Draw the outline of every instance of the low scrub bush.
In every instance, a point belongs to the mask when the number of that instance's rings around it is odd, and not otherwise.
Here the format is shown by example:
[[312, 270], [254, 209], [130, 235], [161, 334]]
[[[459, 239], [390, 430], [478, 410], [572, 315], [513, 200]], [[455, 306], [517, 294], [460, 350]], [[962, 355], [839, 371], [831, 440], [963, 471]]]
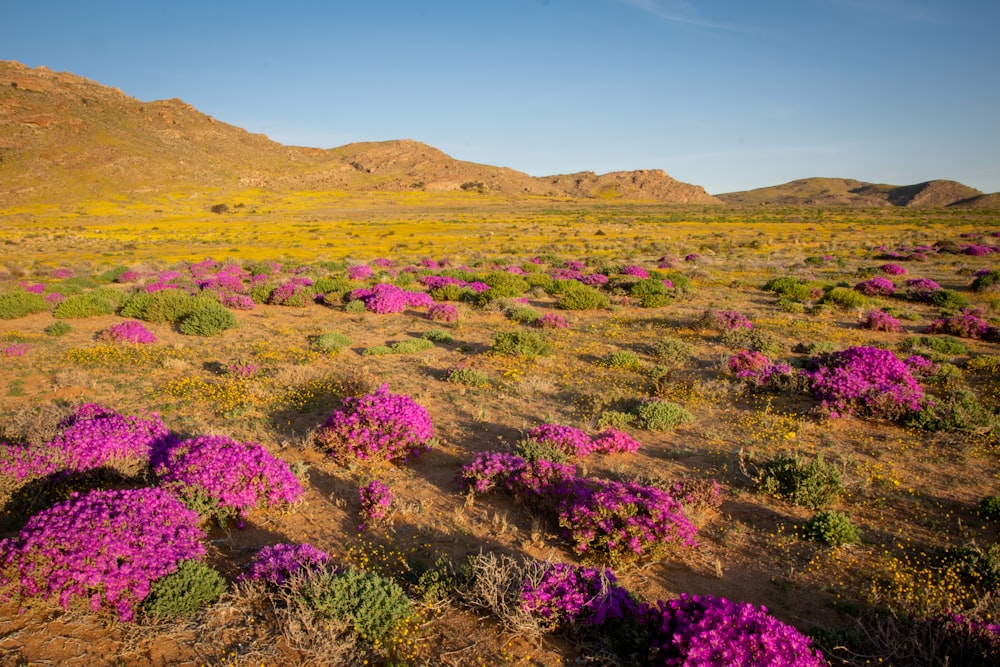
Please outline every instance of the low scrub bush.
[[760, 466], [757, 477], [758, 490], [800, 506], [815, 510], [821, 509], [830, 504], [842, 491], [840, 472], [834, 465], [825, 461], [820, 454], [806, 462], [796, 456], [778, 455], [763, 462]]
[[562, 295], [555, 304], [557, 308], [565, 310], [590, 310], [606, 308], [610, 304], [607, 296], [598, 289], [573, 281], [567, 281], [571, 284], [564, 287]]
[[826, 510], [816, 514], [808, 520], [803, 529], [803, 533], [807, 539], [823, 543], [833, 547], [849, 544], [859, 544], [861, 540], [860, 532], [847, 514], [834, 510]]
[[62, 319], [77, 319], [112, 314], [116, 308], [115, 303], [111, 300], [93, 292], [89, 292], [68, 297], [56, 306], [53, 312], [54, 317]]
[[149, 595], [142, 603], [142, 610], [146, 616], [155, 619], [182, 617], [188, 616], [218, 599], [226, 588], [226, 581], [217, 570], [199, 560], [182, 560], [174, 572], [154, 581], [151, 586]]
[[72, 326], [65, 322], [66, 321], [59, 320], [47, 326], [44, 330], [45, 334], [52, 337], [60, 337], [72, 331]]
[[40, 294], [19, 290], [13, 290], [5, 292], [0, 292], [0, 319], [10, 320], [20, 318], [32, 314], [46, 311], [49, 307], [44, 297]]
[[212, 336], [219, 334], [226, 330], [238, 327], [238, 321], [233, 313], [220, 304], [216, 303], [208, 303], [192, 311], [182, 318], [178, 326], [179, 331], [185, 335]]
[[743, 349], [761, 353], [770, 356], [775, 356], [784, 351], [785, 347], [784, 343], [773, 335], [760, 329], [735, 328], [723, 331], [720, 340], [723, 345], [731, 349], [739, 350]]
[[657, 361], [661, 363], [673, 366], [681, 365], [690, 358], [693, 352], [693, 346], [682, 339], [666, 336], [657, 340], [653, 345], [653, 353]]
[[458, 366], [448, 371], [446, 375], [446, 381], [472, 387], [480, 387], [489, 385], [489, 377], [486, 373], [464, 366]]
[[953, 290], [947, 289], [941, 289], [932, 292], [927, 296], [927, 300], [933, 305], [943, 310], [954, 311], [958, 311], [966, 308], [970, 305], [968, 299], [961, 294]]
[[656, 399], [652, 399], [642, 403], [636, 408], [635, 413], [637, 418], [636, 425], [642, 428], [655, 431], [668, 431], [673, 430], [680, 426], [693, 422], [695, 418], [692, 414], [678, 404]]
[[983, 272], [977, 274], [970, 287], [975, 291], [992, 291], [996, 286], [1000, 285], [1000, 268]]
[[498, 332], [494, 336], [490, 350], [495, 353], [511, 356], [518, 356], [533, 359], [540, 356], [547, 356], [551, 354], [552, 350], [548, 342], [540, 335], [533, 332], [516, 330], [514, 331]]
[[859, 346], [821, 356], [812, 362], [813, 370], [806, 371], [804, 375], [814, 396], [819, 399], [832, 418], [847, 414], [879, 418], [896, 419], [922, 408], [923, 391], [906, 364], [890, 351], [877, 348]]
[[421, 338], [436, 343], [448, 343], [454, 340], [452, 335], [448, 332], [442, 329], [435, 328], [422, 333]]
[[870, 303], [870, 299], [863, 294], [853, 289], [846, 287], [833, 287], [820, 298], [819, 303], [825, 305], [831, 305], [843, 310], [857, 309], [867, 307]]
[[335, 355], [351, 344], [351, 340], [343, 334], [336, 332], [326, 332], [315, 337], [310, 343], [310, 348], [321, 353]]
[[633, 352], [624, 350], [619, 350], [611, 353], [604, 356], [598, 361], [598, 365], [608, 368], [635, 370], [641, 367], [641, 362], [637, 354]]

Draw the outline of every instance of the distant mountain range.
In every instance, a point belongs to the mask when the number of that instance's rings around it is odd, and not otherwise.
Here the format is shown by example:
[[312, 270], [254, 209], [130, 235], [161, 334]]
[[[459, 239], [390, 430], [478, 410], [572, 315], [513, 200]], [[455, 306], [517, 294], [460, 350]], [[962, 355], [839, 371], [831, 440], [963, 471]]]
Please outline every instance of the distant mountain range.
[[308, 191], [469, 191], [513, 198], [532, 196], [610, 200], [641, 200], [675, 204], [866, 206], [960, 206], [1000, 208], [1000, 194], [987, 195], [959, 183], [938, 181], [909, 186], [876, 185], [843, 179], [808, 179], [770, 188], [712, 196], [701, 187], [677, 181], [661, 170], [640, 170], [597, 174], [589, 171], [536, 178], [512, 169], [456, 160], [433, 147], [411, 140], [355, 143], [331, 149], [286, 146], [207, 116], [178, 99], [142, 103], [118, 90], [75, 75], [0, 60], [0, 207], [28, 203], [66, 204], [102, 198], [134, 198], [201, 192], [227, 193], [257, 188], [279, 192]]

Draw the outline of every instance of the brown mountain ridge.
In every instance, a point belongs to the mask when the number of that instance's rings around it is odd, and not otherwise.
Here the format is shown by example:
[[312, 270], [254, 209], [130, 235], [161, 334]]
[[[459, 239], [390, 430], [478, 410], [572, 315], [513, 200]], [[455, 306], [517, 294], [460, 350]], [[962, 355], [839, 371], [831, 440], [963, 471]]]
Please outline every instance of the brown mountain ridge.
[[272, 190], [431, 191], [467, 190], [513, 197], [534, 196], [648, 200], [685, 204], [721, 203], [699, 186], [679, 182], [659, 169], [597, 175], [591, 172], [538, 178], [510, 169], [457, 160], [435, 148], [413, 140], [355, 143], [331, 149], [286, 146], [207, 116], [178, 99], [144, 102], [79, 76], [4, 61], [0, 63], [0, 204], [74, 200], [113, 196], [140, 196], [145, 192], [174, 192], [189, 189], [232, 191], [253, 187]]
[[878, 185], [849, 179], [811, 178], [771, 187], [712, 196], [700, 186], [680, 182], [659, 169], [614, 172], [600, 175], [592, 172], [536, 177], [511, 169], [458, 160], [433, 147], [413, 140], [354, 143], [331, 149], [286, 146], [215, 119], [178, 99], [144, 102], [77, 75], [0, 60], [0, 206], [33, 203], [67, 203], [105, 198], [138, 198], [188, 192], [228, 193], [255, 187], [276, 192], [313, 191], [472, 191], [513, 198], [529, 196], [613, 200], [640, 200], [674, 204], [783, 205], [867, 207], [895, 206], [1000, 208], [1000, 193], [989, 195], [956, 182], [936, 180], [909, 186]]

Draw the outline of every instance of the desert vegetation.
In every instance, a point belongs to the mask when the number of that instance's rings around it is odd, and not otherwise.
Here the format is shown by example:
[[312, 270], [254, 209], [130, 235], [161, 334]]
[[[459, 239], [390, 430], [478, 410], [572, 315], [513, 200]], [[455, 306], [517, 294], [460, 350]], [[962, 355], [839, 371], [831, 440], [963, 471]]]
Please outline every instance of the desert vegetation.
[[330, 201], [253, 192], [202, 209], [164, 201], [161, 213], [120, 203], [99, 213], [10, 208], [0, 233], [0, 338], [0, 664], [752, 665], [993, 664], [1000, 656], [1000, 299], [997, 295], [1000, 224], [986, 211], [671, 208], [653, 204], [538, 200], [504, 201], [471, 187], [455, 193], [345, 193]]

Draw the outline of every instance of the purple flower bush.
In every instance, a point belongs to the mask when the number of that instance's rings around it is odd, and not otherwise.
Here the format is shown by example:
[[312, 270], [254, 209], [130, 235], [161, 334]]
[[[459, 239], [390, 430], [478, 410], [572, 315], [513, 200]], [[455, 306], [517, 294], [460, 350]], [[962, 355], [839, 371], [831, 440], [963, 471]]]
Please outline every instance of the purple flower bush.
[[617, 565], [629, 565], [640, 560], [658, 560], [678, 546], [693, 546], [697, 528], [683, 515], [682, 506], [670, 493], [652, 486], [606, 480], [577, 477], [573, 466], [543, 460], [529, 461], [515, 455], [501, 452], [486, 452], [479, 455], [460, 472], [461, 481], [468, 491], [483, 493], [497, 488], [528, 499], [555, 516], [575, 551], [586, 560], [610, 562]]
[[545, 329], [552, 329], [567, 328], [567, 324], [565, 318], [561, 315], [554, 313], [546, 313], [534, 321], [534, 326]]
[[649, 279], [649, 273], [643, 267], [636, 265], [628, 265], [622, 268], [621, 273], [623, 275], [637, 277], [643, 279]]
[[869, 311], [865, 314], [865, 318], [862, 324], [862, 328], [869, 330], [896, 333], [902, 332], [902, 327], [899, 321], [883, 310], [874, 309]]
[[362, 288], [354, 290], [348, 293], [349, 300], [361, 300], [365, 305], [366, 310], [380, 314], [395, 313], [403, 312], [407, 307], [431, 307], [435, 302], [427, 293], [404, 290], [389, 283], [380, 283], [370, 288]]
[[443, 303], [435, 303], [428, 308], [427, 315], [428, 319], [434, 321], [449, 322], [457, 322], [459, 315], [458, 310], [454, 305]]
[[739, 329], [745, 329], [749, 330], [753, 329], [753, 325], [750, 319], [745, 315], [737, 311], [729, 310], [718, 311], [716, 310], [710, 310], [705, 313], [703, 320], [708, 327], [724, 332]]
[[626, 433], [615, 429], [608, 429], [593, 438], [582, 430], [571, 427], [555, 424], [544, 424], [530, 430], [526, 435], [528, 439], [553, 446], [571, 456], [584, 457], [594, 453], [634, 452], [640, 448], [641, 444]]
[[942, 290], [941, 286], [935, 281], [925, 278], [913, 278], [905, 281], [904, 286], [905, 294], [909, 299], [919, 301], [927, 301], [933, 293]]
[[164, 486], [186, 501], [207, 500], [216, 507], [223, 517], [233, 515], [244, 517], [252, 510], [262, 505], [268, 507], [284, 503], [296, 503], [304, 494], [301, 484], [284, 461], [275, 457], [257, 443], [240, 443], [226, 436], [207, 435], [181, 441], [167, 448], [154, 463], [154, 471]]
[[371, 278], [374, 274], [373, 269], [367, 265], [356, 265], [348, 268], [347, 275], [349, 279], [359, 281]]
[[964, 308], [960, 314], [949, 317], [934, 320], [927, 330], [928, 333], [937, 333], [948, 334], [964, 338], [975, 339], [985, 339], [993, 337], [996, 333], [996, 329], [983, 319], [983, 310]]
[[99, 334], [98, 339], [114, 342], [137, 344], [152, 344], [157, 342], [156, 336], [145, 327], [141, 322], [133, 320], [126, 321], [113, 325]]
[[238, 576], [237, 581], [264, 581], [273, 585], [281, 585], [290, 577], [302, 571], [319, 569], [332, 560], [328, 554], [308, 543], [281, 543], [270, 546], [265, 546], [260, 549], [250, 562], [246, 571]]
[[83, 404], [59, 424], [60, 432], [53, 440], [41, 446], [9, 446], [0, 451], [0, 476], [7, 476], [19, 481], [63, 471], [80, 472], [118, 464], [133, 465], [146, 463], [155, 449], [166, 446], [173, 438], [156, 413], [147, 418], [125, 416], [97, 404]]
[[391, 511], [394, 497], [389, 486], [378, 480], [374, 480], [359, 489], [359, 494], [362, 508], [361, 513], [363, 521], [358, 528], [363, 532], [367, 527], [379, 524], [387, 519]]
[[683, 514], [682, 506], [667, 492], [652, 486], [608, 480], [576, 477], [560, 484], [552, 490], [559, 524], [573, 548], [586, 561], [607, 561], [617, 566], [630, 565], [641, 560], [657, 561], [663, 558], [678, 546], [696, 547], [695, 536], [698, 530]]
[[365, 396], [344, 398], [341, 408], [332, 413], [318, 430], [315, 437], [318, 443], [331, 450], [331, 456], [343, 460], [378, 458], [390, 461], [411, 457], [429, 448], [433, 437], [433, 425], [429, 415], [425, 409], [408, 396], [389, 393], [388, 384], [383, 384], [374, 392]]
[[31, 348], [31, 346], [25, 343], [15, 343], [4, 347], [4, 357], [20, 357], [25, 355]]
[[736, 377], [752, 385], [763, 387], [768, 385], [783, 376], [789, 376], [793, 373], [791, 367], [784, 363], [774, 363], [763, 353], [751, 350], [742, 350], [729, 358], [727, 365], [730, 371], [734, 373]]
[[646, 623], [654, 630], [656, 637], [652, 643], [656, 664], [675, 667], [821, 667], [827, 665], [820, 652], [811, 647], [811, 640], [791, 626], [779, 621], [769, 614], [766, 608], [732, 601], [719, 597], [682, 594], [679, 598], [657, 602], [655, 606], [647, 606], [641, 613]]
[[861, 282], [854, 286], [855, 290], [867, 296], [880, 296], [885, 297], [892, 296], [895, 292], [895, 284], [889, 279], [883, 276], [877, 276]]
[[607, 621], [619, 621], [637, 614], [639, 607], [626, 589], [618, 585], [616, 576], [612, 570], [558, 563], [547, 567], [536, 580], [530, 577], [523, 583], [521, 595], [521, 608], [533, 616], [541, 619], [554, 628], [566, 625], [598, 626]]
[[31, 517], [16, 537], [0, 541], [0, 590], [6, 596], [14, 595], [24, 599], [54, 600], [65, 609], [75, 600], [86, 600], [94, 612], [106, 607], [114, 610], [122, 621], [131, 621], [138, 604], [148, 596], [153, 581], [175, 571], [179, 562], [188, 559], [200, 559], [205, 553], [198, 516], [163, 489], [146, 488], [130, 490], [93, 491], [85, 494], [74, 493], [69, 499]]
[[879, 418], [896, 419], [910, 412], [918, 411], [922, 408], [923, 391], [906, 364], [890, 351], [872, 347], [860, 346], [822, 356], [816, 362], [816, 369], [804, 372], [814, 395], [833, 418], [850, 413]]
[[905, 275], [906, 272], [905, 268], [897, 264], [891, 263], [886, 263], [877, 268], [878, 270], [884, 274], [889, 275]]

